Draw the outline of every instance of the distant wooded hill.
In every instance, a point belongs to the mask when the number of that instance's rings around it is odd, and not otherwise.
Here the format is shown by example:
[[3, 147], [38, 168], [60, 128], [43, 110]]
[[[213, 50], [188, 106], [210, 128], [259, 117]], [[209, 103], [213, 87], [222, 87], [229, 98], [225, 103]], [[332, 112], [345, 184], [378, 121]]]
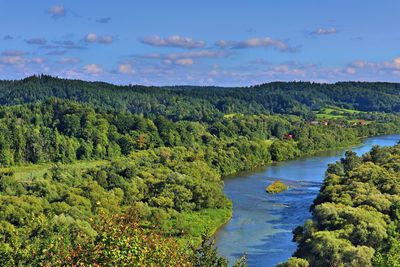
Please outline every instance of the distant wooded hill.
[[227, 88], [215, 87], [180, 86], [172, 87], [149, 87], [137, 85], [119, 86], [101, 82], [89, 82], [77, 80], [61, 79], [45, 75], [28, 77], [22, 80], [12, 81], [0, 81], [0, 105], [10, 105], [40, 101], [55, 97], [65, 99], [69, 99], [91, 104], [95, 107], [128, 111], [136, 114], [153, 115], [163, 115], [173, 120], [201, 120], [206, 121], [221, 115], [234, 113], [255, 114], [272, 114], [276, 113], [285, 114], [311, 115], [311, 110], [317, 110], [327, 106], [333, 106], [364, 111], [400, 112], [400, 84], [394, 83], [343, 82], [332, 84], [322, 84], [306, 82], [277, 82], [248, 87]]

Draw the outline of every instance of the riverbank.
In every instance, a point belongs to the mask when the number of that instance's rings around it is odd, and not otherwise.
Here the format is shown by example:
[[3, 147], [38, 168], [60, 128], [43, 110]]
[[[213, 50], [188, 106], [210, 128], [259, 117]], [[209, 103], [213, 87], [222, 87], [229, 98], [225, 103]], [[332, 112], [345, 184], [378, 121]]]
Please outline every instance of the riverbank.
[[224, 209], [206, 209], [196, 212], [191, 212], [183, 213], [183, 222], [189, 225], [184, 227], [189, 230], [183, 237], [178, 239], [178, 242], [183, 246], [188, 247], [192, 246], [196, 247], [200, 245], [204, 234], [210, 237], [214, 236], [218, 230], [226, 224], [232, 217], [232, 207]]
[[[200, 243], [202, 234], [207, 233], [208, 236], [212, 236], [216, 234], [220, 228], [225, 226], [232, 217], [232, 206], [230, 205], [229, 207], [220, 209], [205, 209], [194, 212], [183, 212], [183, 215], [176, 224], [186, 231], [180, 242], [185, 243], [198, 244]], [[10, 168], [15, 171], [15, 177], [19, 180], [22, 178], [27, 178], [31, 179], [36, 178], [40, 178], [55, 164], [47, 163], [49, 164], [44, 164], [21, 166], [17, 166]], [[109, 161], [101, 160], [97, 161], [80, 161], [62, 166], [69, 169], [78, 171], [90, 168], [101, 166], [109, 163]], [[260, 165], [255, 165], [253, 169], [259, 166], [266, 166], [280, 162], [278, 161], [273, 162], [271, 161], [266, 164]], [[319, 153], [319, 151], [316, 151], [311, 154]], [[297, 158], [305, 157], [302, 155]], [[226, 178], [225, 175], [221, 180]], [[242, 170], [240, 170], [236, 172], [236, 174]], [[345, 147], [348, 147], [347, 143]]]
[[[343, 149], [333, 150], [318, 153], [318, 155], [303, 157], [292, 160], [269, 164], [252, 172], [241, 172], [234, 176], [224, 177], [225, 187], [224, 192], [233, 201], [233, 216], [229, 222], [220, 229], [216, 235], [217, 244], [220, 254], [226, 257], [231, 261], [239, 255], [246, 253], [248, 257], [250, 266], [274, 266], [278, 263], [287, 260], [297, 247], [292, 241], [292, 231], [297, 225], [301, 225], [309, 216], [309, 208], [320, 188], [327, 165], [343, 156], [344, 151], [350, 148], [359, 154], [365, 153], [374, 145], [393, 145], [400, 139], [400, 135], [383, 135], [370, 138], [361, 139], [363, 143]], [[271, 182], [265, 177], [272, 177], [288, 181], [296, 181], [303, 180], [296, 187], [276, 195], [265, 194], [264, 187]]]
[[[210, 220], [208, 210], [196, 212], [197, 213], [188, 213], [188, 221], [196, 221], [195, 229], [191, 234], [191, 236], [187, 236], [181, 239], [180, 243], [186, 245], [188, 244], [198, 246], [201, 242], [202, 234], [206, 233], [210, 237], [215, 237], [218, 231], [222, 228], [232, 219], [233, 212], [232, 206], [228, 209], [217, 209], [212, 211], [213, 217], [214, 219]], [[308, 154], [304, 154], [296, 158], [305, 157], [317, 154], [325, 151], [332, 150], [332, 148], [328, 148], [330, 149], [316, 151], [312, 153]], [[280, 161], [275, 161], [262, 165], [254, 166], [253, 170], [259, 168], [265, 168], [265, 167], [275, 163], [282, 162]], [[233, 176], [243, 171], [252, 171], [250, 170], [240, 170], [232, 174], [221, 177], [222, 180], [228, 179]], [[349, 148], [351, 145], [347, 144], [342, 146], [337, 147], [336, 149]], [[362, 143], [362, 138], [359, 138], [357, 142], [352, 145], [355, 145]]]
[[[177, 239], [182, 246], [196, 246], [200, 245], [203, 235], [205, 234], [209, 237], [215, 237], [220, 229], [226, 226], [232, 218], [233, 212], [233, 208], [231, 204], [229, 208], [213, 209], [206, 209], [194, 212], [184, 212], [182, 218], [183, 218], [181, 224], [183, 228], [188, 229], [186, 233]], [[312, 153], [302, 154], [295, 158], [289, 160], [299, 160], [331, 151], [343, 150], [347, 150], [362, 143], [365, 137], [361, 137], [351, 144], [347, 143], [340, 145], [335, 148], [330, 147], [323, 150], [313, 151]], [[281, 163], [286, 161], [272, 161], [262, 165], [257, 165], [250, 170], [247, 169], [238, 171], [233, 174], [223, 176], [220, 178], [224, 181], [238, 175], [242, 174], [243, 172], [250, 173], [260, 169], [264, 169], [273, 165]], [[265, 189], [265, 185], [261, 187], [261, 190]], [[285, 205], [281, 206], [285, 208]]]
[[[385, 136], [380, 134], [381, 135], [369, 136], [365, 136], [357, 138], [356, 142], [343, 144], [338, 146], [334, 148], [330, 147], [325, 149], [314, 151], [310, 153], [306, 153], [298, 156], [299, 157], [288, 159], [290, 160], [299, 159], [316, 155], [329, 151], [346, 149], [346, 150], [351, 148], [362, 143], [363, 139], [374, 137]], [[229, 215], [229, 217], [225, 217], [221, 220], [217, 220], [221, 222], [221, 223], [216, 222], [212, 222], [210, 226], [213, 230], [212, 231], [208, 231], [208, 236], [212, 237], [215, 236], [216, 232], [226, 224], [232, 217], [232, 207], [231, 207]], [[281, 162], [283, 161], [271, 161], [271, 162], [261, 165], [257, 165], [253, 166], [253, 168], [249, 170], [249, 169], [240, 170], [228, 175], [221, 177], [222, 180], [228, 179], [244, 171], [249, 172], [262, 168], [264, 168], [272, 164]], [[228, 214], [224, 213], [225, 216]]]
[[395, 146], [374, 148], [370, 151], [370, 156], [363, 157], [359, 155], [347, 154], [344, 160], [334, 168], [328, 168], [320, 193], [315, 199], [312, 209], [312, 221], [308, 221], [297, 228], [294, 234], [294, 239], [299, 244], [292, 261], [303, 261], [312, 266], [400, 266], [400, 243], [398, 239], [400, 232], [399, 227], [390, 227], [397, 224], [399, 217], [393, 210], [397, 207], [398, 196], [399, 192], [397, 186], [400, 181], [399, 169], [395, 167], [400, 165], [400, 145]]
[[[297, 159], [311, 156], [328, 151], [351, 148], [356, 145], [361, 144], [363, 139], [395, 134], [399, 131], [390, 131], [385, 133], [379, 133], [375, 135], [355, 137], [354, 142], [342, 142], [333, 146], [331, 146], [307, 152], [300, 151], [296, 156], [292, 157], [285, 158], [280, 160], [270, 160], [264, 161], [260, 163], [256, 163], [252, 165], [247, 167], [222, 174], [221, 180], [224, 180], [241, 172], [246, 171], [250, 171], [267, 166], [270, 164], [278, 163], [283, 161]], [[296, 141], [264, 140], [271, 146], [274, 142], [291, 143], [295, 146], [298, 145]]]

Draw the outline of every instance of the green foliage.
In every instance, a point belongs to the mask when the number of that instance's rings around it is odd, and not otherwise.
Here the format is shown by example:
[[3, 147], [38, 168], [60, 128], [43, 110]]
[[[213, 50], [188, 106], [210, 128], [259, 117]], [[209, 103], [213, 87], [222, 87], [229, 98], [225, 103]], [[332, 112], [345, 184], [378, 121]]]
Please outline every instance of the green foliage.
[[387, 245], [388, 249], [387, 248], [385, 252], [380, 252], [376, 253], [376, 254], [373, 261], [373, 265], [379, 267], [399, 267], [400, 265], [400, 243], [399, 239], [391, 238]]
[[[191, 261], [194, 267], [228, 267], [228, 261], [224, 258], [218, 255], [218, 252], [216, 248], [214, 239], [208, 239], [207, 236], [203, 236], [201, 244], [198, 248], [195, 248]], [[238, 258], [232, 266], [235, 267], [247, 267], [246, 255], [242, 255], [239, 259]]]
[[100, 108], [127, 111], [137, 114], [152, 115], [162, 115], [175, 121], [185, 120], [200, 121], [208, 121], [216, 116], [220, 117], [231, 114], [300, 114], [308, 116], [313, 115], [312, 110], [320, 110], [321, 108], [335, 106], [346, 109], [366, 111], [400, 112], [399, 84], [389, 83], [371, 83], [351, 82], [331, 84], [322, 84], [306, 82], [277, 82], [250, 87], [228, 88], [181, 86], [173, 87], [148, 87], [136, 85], [118, 86], [101, 82], [87, 82], [76, 80], [59, 79], [45, 75], [28, 77], [18, 81], [0, 81], [0, 104], [9, 105], [43, 101], [54, 97], [84, 102]]
[[288, 261], [277, 265], [277, 267], [308, 267], [309, 265], [308, 261], [300, 258], [292, 257], [288, 259]]
[[204, 233], [208, 233], [212, 234], [216, 232], [219, 227], [227, 222], [231, 218], [232, 212], [230, 208], [224, 209], [203, 209], [197, 212], [183, 212], [171, 219], [173, 220], [173, 224], [175, 229], [181, 235], [180, 241], [189, 244], [196, 245], [200, 243]]
[[315, 200], [312, 208], [313, 214], [313, 220], [308, 222], [302, 227], [295, 228], [294, 239], [298, 244], [298, 249], [294, 256], [307, 260], [311, 266], [400, 266], [399, 256], [399, 244], [398, 239], [400, 235], [399, 220], [400, 184], [400, 145], [392, 147], [373, 147], [370, 152], [361, 157], [350, 151], [346, 153], [344, 158], [335, 164], [329, 166], [324, 183], [318, 196]]
[[[115, 86], [109, 84], [67, 80], [41, 75], [18, 81], [0, 81], [0, 207], [0, 266], [127, 266], [226, 266], [226, 260], [218, 256], [213, 243], [204, 241], [198, 249], [202, 234], [210, 235], [231, 216], [231, 203], [224, 194], [222, 176], [276, 161], [286, 160], [318, 151], [356, 143], [360, 137], [398, 132], [400, 128], [400, 119], [395, 115], [380, 112], [399, 112], [398, 84], [344, 83], [325, 85], [306, 83], [273, 83], [247, 88], [223, 88]], [[375, 148], [361, 159], [350, 152], [342, 161], [330, 166], [324, 186], [315, 202], [314, 221], [298, 229], [296, 239], [300, 242], [299, 251], [310, 253], [321, 247], [318, 256], [305, 256], [310, 264], [332, 262], [369, 266], [375, 249], [374, 263], [391, 264], [396, 261], [396, 248], [379, 245], [395, 238], [400, 207], [397, 154], [391, 150]], [[349, 119], [370, 121], [367, 125], [353, 125], [341, 120], [332, 121], [327, 125], [309, 123], [316, 116], [311, 110], [318, 110], [328, 105], [340, 106]], [[305, 260], [292, 258], [287, 266], [307, 266]], [[234, 266], [246, 266], [244, 256]], [[187, 249], [188, 244], [195, 246], [195, 250]], [[364, 110], [359, 112], [348, 109]]]
[[272, 160], [277, 161], [281, 161], [285, 160], [292, 159], [300, 155], [300, 151], [296, 148], [294, 143], [287, 142], [281, 141], [277, 141], [272, 143], [271, 148], [271, 156]]
[[215, 246], [215, 240], [213, 239], [209, 240], [205, 237], [203, 237], [203, 240], [199, 248], [195, 249], [192, 262], [193, 262], [194, 267], [227, 267], [228, 263], [226, 259], [222, 257], [218, 256], [218, 254], [217, 250]]
[[280, 180], [276, 180], [268, 186], [266, 188], [266, 192], [272, 194], [274, 194], [282, 192], [287, 190], [288, 188], [288, 186], [281, 181]]
[[94, 240], [89, 241], [72, 248], [66, 257], [55, 260], [57, 265], [68, 266], [146, 266], [192, 266], [187, 254], [172, 238], [166, 238], [154, 232], [150, 232], [140, 227], [139, 220], [133, 209], [121, 215], [113, 215], [110, 219], [106, 216], [102, 216], [100, 222], [95, 226], [95, 230], [99, 233]]

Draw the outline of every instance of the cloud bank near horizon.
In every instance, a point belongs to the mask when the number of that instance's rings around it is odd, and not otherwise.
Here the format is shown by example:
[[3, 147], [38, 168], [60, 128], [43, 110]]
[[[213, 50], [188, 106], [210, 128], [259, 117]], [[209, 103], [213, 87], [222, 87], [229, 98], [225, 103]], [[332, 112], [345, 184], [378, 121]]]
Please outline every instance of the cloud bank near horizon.
[[[225, 9], [228, 0], [213, 3], [212, 9], [205, 3], [186, 3], [184, 11], [171, 4], [157, 0], [141, 3], [121, 0], [121, 7], [99, 1], [95, 7], [87, 3], [74, 3], [62, 0], [56, 5], [46, 0], [39, 3], [27, 3], [23, 6], [11, 2], [4, 8], [0, 23], [11, 26], [0, 30], [0, 79], [15, 79], [42, 73], [67, 78], [90, 80], [100, 80], [120, 84], [172, 85], [181, 84], [234, 86], [258, 84], [277, 80], [284, 81], [299, 81], [334, 82], [344, 80], [377, 81], [400, 81], [400, 37], [393, 35], [392, 27], [398, 19], [393, 9], [400, 8], [400, 3], [389, 0], [391, 6], [384, 8], [377, 4], [370, 7], [347, 3], [349, 10], [341, 10], [339, 2], [330, 9], [314, 15], [308, 9], [297, 12], [311, 4], [285, 6], [281, 3], [260, 3], [256, 4], [230, 3], [231, 12], [218, 12]], [[358, 14], [374, 12], [377, 18], [374, 22]], [[14, 16], [15, 12], [22, 12], [18, 18]], [[158, 8], [150, 12], [155, 4]], [[314, 2], [313, 6], [322, 5]], [[265, 11], [271, 12], [266, 17]], [[354, 10], [360, 11], [355, 15]]]

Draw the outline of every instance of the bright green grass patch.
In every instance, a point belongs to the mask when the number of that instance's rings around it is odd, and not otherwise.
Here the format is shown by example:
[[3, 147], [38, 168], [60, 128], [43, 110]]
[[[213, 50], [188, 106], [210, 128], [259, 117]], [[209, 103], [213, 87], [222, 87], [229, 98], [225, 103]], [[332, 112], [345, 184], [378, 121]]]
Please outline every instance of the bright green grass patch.
[[[16, 166], [8, 168], [0, 168], [0, 171], [13, 171], [16, 179], [42, 178], [45, 173], [56, 164], [52, 163], [44, 163], [42, 164], [29, 165], [21, 166]], [[98, 166], [103, 165], [110, 161], [104, 160], [95, 160], [93, 161], [79, 161], [69, 164], [65, 164], [59, 165], [66, 167], [70, 170], [80, 170], [94, 167]]]
[[362, 113], [362, 111], [354, 110], [350, 109], [346, 109], [337, 107], [326, 107], [328, 108], [323, 108], [321, 111], [326, 114], [336, 113], [339, 114], [355, 114]]
[[363, 113], [362, 111], [354, 110], [350, 109], [346, 109], [337, 107], [327, 107], [315, 112], [317, 119], [342, 119], [347, 117], [347, 116], [356, 114]]
[[231, 113], [229, 114], [225, 114], [223, 117], [226, 119], [231, 119], [235, 117], [241, 117], [244, 115], [240, 113]]
[[342, 119], [346, 117], [343, 115], [337, 115], [327, 114], [317, 113], [316, 116], [317, 119]]
[[196, 246], [200, 244], [203, 235], [210, 236], [214, 235], [219, 228], [223, 225], [228, 222], [232, 215], [232, 211], [230, 207], [225, 209], [206, 209], [195, 212], [186, 212], [182, 213], [182, 217], [180, 223], [183, 228], [187, 231], [183, 237], [179, 239], [179, 243], [186, 245], [192, 245]]

